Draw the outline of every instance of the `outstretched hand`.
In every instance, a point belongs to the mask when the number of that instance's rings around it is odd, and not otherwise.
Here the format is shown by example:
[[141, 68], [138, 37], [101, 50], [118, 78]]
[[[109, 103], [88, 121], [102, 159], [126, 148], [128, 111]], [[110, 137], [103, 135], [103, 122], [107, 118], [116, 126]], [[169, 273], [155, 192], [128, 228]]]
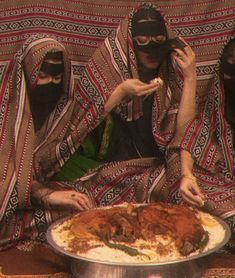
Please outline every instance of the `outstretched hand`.
[[197, 183], [196, 179], [188, 177], [184, 177], [184, 175], [181, 180], [180, 187], [180, 192], [184, 200], [188, 203], [195, 206], [199, 206], [200, 207], [204, 205], [205, 201], [205, 197], [201, 191], [199, 186]]
[[46, 205], [53, 206], [68, 207], [81, 211], [87, 210], [93, 208], [94, 206], [91, 201], [86, 194], [80, 193], [76, 191], [72, 190], [67, 190], [65, 191], [55, 191], [51, 193], [43, 198], [43, 201]]
[[121, 93], [124, 97], [127, 96], [134, 96], [132, 95], [140, 96], [153, 93], [155, 91], [161, 87], [161, 84], [159, 83], [152, 83], [148, 84], [143, 82], [138, 79], [128, 79], [124, 81], [123, 81], [120, 86], [121, 86]]
[[141, 96], [151, 94], [162, 86], [162, 84], [158, 83], [152, 83], [148, 84], [143, 82], [138, 79], [127, 79], [117, 86], [105, 104], [105, 111], [108, 112], [112, 111], [112, 109], [121, 103], [126, 97], [133, 96]]

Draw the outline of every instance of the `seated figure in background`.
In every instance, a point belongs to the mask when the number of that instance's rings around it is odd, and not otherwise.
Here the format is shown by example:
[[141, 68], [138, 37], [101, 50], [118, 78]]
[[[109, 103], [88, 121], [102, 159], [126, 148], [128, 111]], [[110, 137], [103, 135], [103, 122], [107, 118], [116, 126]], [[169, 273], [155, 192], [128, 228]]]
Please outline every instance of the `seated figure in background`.
[[225, 117], [231, 128], [233, 135], [233, 150], [235, 147], [235, 112], [234, 108], [235, 100], [235, 38], [232, 38], [226, 45], [223, 50], [223, 53], [221, 59], [221, 69], [222, 77], [224, 85], [224, 111]]
[[[212, 88], [208, 94], [206, 104], [201, 114], [188, 126], [192, 133], [190, 142], [185, 135], [184, 147], [190, 149], [194, 160], [194, 175], [190, 185], [181, 182], [180, 191], [185, 202], [200, 207], [201, 203], [199, 201], [202, 196], [205, 204], [200, 208], [224, 219], [230, 226], [232, 233], [232, 237], [225, 249], [230, 252], [235, 253], [235, 241], [234, 237], [235, 229], [235, 167], [234, 142], [235, 120], [234, 106], [235, 100], [235, 86], [235, 40], [233, 37], [225, 46], [218, 65], [219, 70], [216, 72]], [[174, 189], [166, 200], [175, 200], [176, 192]], [[200, 153], [196, 150], [200, 147]], [[200, 191], [200, 196], [196, 193]]]
[[[73, 80], [69, 58], [63, 45], [54, 39], [41, 35], [35, 35], [26, 41], [22, 48], [16, 55], [8, 81], [2, 92], [1, 111], [2, 118], [0, 148], [0, 169], [1, 183], [0, 206], [0, 244], [3, 248], [25, 238], [44, 239], [46, 229], [52, 221], [73, 210], [83, 210], [91, 208], [93, 205], [88, 195], [84, 192], [58, 184], [51, 187], [42, 176], [38, 176], [34, 168], [34, 153], [38, 150], [48, 154], [47, 148], [55, 148], [54, 143], [58, 138], [63, 137], [69, 124], [69, 117], [73, 104], [72, 90]], [[44, 207], [52, 206], [49, 210]]]

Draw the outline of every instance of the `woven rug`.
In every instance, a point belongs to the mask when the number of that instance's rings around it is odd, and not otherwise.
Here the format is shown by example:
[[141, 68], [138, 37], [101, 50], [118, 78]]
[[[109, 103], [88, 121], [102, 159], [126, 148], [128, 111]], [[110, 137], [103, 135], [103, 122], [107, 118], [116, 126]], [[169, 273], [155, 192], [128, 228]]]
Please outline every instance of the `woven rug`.
[[70, 269], [70, 262], [67, 258], [56, 253], [47, 245], [38, 243], [32, 242], [27, 241], [20, 244], [16, 247], [5, 251], [0, 252], [0, 278], [60, 278], [71, 278]]
[[207, 270], [205, 274], [204, 274], [202, 278], [235, 278], [235, 269], [233, 268], [213, 268], [215, 269], [211, 269]]
[[73, 277], [69, 274], [67, 273], [63, 273], [47, 274], [31, 275], [25, 275], [27, 274], [21, 275], [5, 275], [0, 273], [0, 278], [71, 278]]
[[235, 255], [229, 254], [215, 254], [210, 256], [205, 260], [206, 266], [207, 264], [206, 270], [202, 278], [235, 278]]

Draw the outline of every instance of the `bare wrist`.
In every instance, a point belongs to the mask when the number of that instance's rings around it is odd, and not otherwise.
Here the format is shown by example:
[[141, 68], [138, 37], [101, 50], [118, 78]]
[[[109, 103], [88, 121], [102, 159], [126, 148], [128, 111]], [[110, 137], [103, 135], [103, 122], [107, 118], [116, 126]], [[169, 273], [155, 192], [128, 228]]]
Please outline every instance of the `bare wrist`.
[[196, 177], [192, 174], [183, 174], [182, 173], [181, 178], [186, 178], [191, 180], [195, 182], [197, 182], [197, 181]]
[[126, 93], [125, 86], [123, 82], [119, 84], [115, 90], [116, 95], [117, 95], [120, 100], [120, 103], [124, 97], [125, 98], [127, 94]]
[[105, 112], [109, 113], [110, 112], [111, 112], [113, 108], [120, 104], [125, 96], [125, 90], [123, 89], [123, 85], [121, 82], [112, 93], [111, 95], [105, 104], [104, 107]]
[[196, 84], [197, 77], [196, 72], [195, 74], [187, 75], [185, 75], [184, 80], [185, 81], [191, 82], [195, 82]]
[[49, 208], [49, 197], [51, 194], [51, 193], [55, 192], [55, 190], [49, 189], [43, 188], [45, 189], [40, 189], [36, 192], [35, 196], [40, 205], [42, 205], [47, 208]]

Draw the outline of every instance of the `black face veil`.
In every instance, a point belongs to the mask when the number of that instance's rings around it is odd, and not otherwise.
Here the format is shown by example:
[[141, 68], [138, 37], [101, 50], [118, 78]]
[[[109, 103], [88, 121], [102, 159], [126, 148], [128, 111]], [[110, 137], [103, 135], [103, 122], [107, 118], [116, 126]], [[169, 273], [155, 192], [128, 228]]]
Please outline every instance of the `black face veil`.
[[[164, 20], [160, 12], [155, 9], [151, 7], [143, 7], [134, 14], [132, 20], [132, 37], [134, 38], [140, 36], [163, 36], [167, 38], [167, 32]], [[163, 42], [156, 42], [152, 40], [146, 45], [139, 45], [134, 39], [134, 47], [136, 51], [140, 51], [144, 52], [152, 57], [157, 59], [161, 63], [166, 57], [169, 53], [171, 47], [167, 40]]]
[[[34, 120], [35, 130], [39, 130], [49, 115], [53, 110], [55, 108], [56, 104], [63, 93], [63, 85], [62, 81], [57, 84], [51, 82], [44, 84], [36, 85], [36, 87], [29, 91], [29, 97], [31, 112]], [[50, 52], [45, 56], [44, 61], [41, 66], [40, 71], [51, 76], [58, 76], [59, 74], [63, 74], [64, 70], [63, 57], [63, 52]], [[49, 60], [62, 61], [62, 63], [50, 63]]]

